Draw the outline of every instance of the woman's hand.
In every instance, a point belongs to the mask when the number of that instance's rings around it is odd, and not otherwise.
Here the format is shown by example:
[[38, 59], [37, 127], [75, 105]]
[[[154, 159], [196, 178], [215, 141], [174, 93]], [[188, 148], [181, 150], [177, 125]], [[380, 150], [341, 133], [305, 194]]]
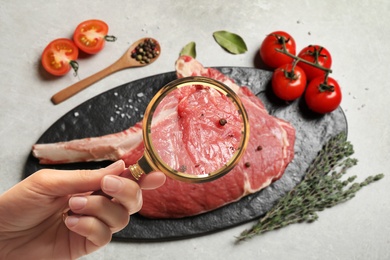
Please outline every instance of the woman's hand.
[[[74, 259], [90, 253], [109, 243], [113, 233], [123, 229], [129, 222], [130, 215], [140, 210], [142, 203], [142, 188], [152, 189], [161, 186], [165, 180], [165, 174], [158, 172], [147, 174], [140, 183], [118, 176], [125, 171], [124, 162], [120, 160], [103, 169], [95, 170], [77, 170], [71, 171], [44, 169], [37, 172], [22, 181], [0, 196], [0, 259], [20, 259], [20, 257], [27, 256], [31, 259]], [[92, 195], [91, 192], [100, 189], [113, 199], [100, 195]], [[73, 214], [68, 216], [66, 212], [70, 209]]]

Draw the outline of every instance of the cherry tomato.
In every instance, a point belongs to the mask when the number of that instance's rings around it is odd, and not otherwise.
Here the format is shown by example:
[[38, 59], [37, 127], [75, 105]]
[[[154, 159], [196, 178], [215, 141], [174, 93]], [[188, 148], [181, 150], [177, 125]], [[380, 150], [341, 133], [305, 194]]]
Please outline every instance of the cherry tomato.
[[116, 37], [107, 35], [108, 31], [108, 25], [104, 22], [100, 20], [88, 20], [79, 24], [75, 30], [73, 35], [73, 39], [77, 47], [84, 52], [90, 54], [95, 54], [101, 50], [102, 50], [104, 46], [106, 41], [115, 41]]
[[302, 68], [295, 66], [294, 70], [292, 73], [293, 64], [286, 64], [275, 70], [272, 79], [272, 88], [276, 96], [282, 99], [287, 101], [291, 101], [296, 99], [302, 95], [305, 89], [306, 83], [306, 76]]
[[309, 108], [315, 112], [322, 114], [328, 113], [333, 111], [340, 105], [342, 98], [342, 93], [339, 85], [335, 79], [328, 77], [326, 85], [324, 82], [324, 76], [320, 76], [315, 78], [311, 80], [307, 87], [305, 94], [305, 100]]
[[72, 67], [77, 74], [78, 64], [76, 60], [78, 57], [79, 52], [77, 47], [71, 40], [64, 38], [60, 38], [55, 40], [54, 40], [47, 45], [42, 54], [41, 58], [41, 62], [45, 70], [53, 75], [59, 76], [64, 75], [69, 72]]
[[266, 36], [260, 47], [259, 51], [261, 58], [265, 64], [271, 68], [275, 69], [285, 64], [292, 63], [294, 59], [284, 54], [279, 52], [274, 49], [283, 49], [283, 41], [284, 41], [286, 49], [288, 52], [294, 55], [296, 54], [296, 45], [295, 41], [288, 33], [281, 31], [276, 31]]
[[[298, 55], [298, 57], [326, 68], [330, 69], [332, 64], [332, 60], [330, 52], [325, 48], [321, 46], [317, 45], [310, 45], [302, 49]], [[300, 61], [299, 66], [305, 71], [308, 81], [315, 78], [316, 77], [325, 75], [325, 71]]]

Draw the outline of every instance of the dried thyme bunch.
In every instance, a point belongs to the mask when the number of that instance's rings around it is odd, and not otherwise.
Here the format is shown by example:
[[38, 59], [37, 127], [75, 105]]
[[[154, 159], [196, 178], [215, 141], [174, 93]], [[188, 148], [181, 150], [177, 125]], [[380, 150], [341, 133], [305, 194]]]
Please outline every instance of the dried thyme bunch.
[[357, 176], [350, 177], [345, 180], [341, 179], [348, 169], [357, 164], [357, 160], [348, 157], [354, 153], [352, 144], [346, 140], [346, 135], [342, 133], [330, 139], [319, 153], [308, 169], [304, 179], [293, 189], [277, 202], [277, 204], [263, 217], [248, 230], [243, 231], [237, 239], [238, 242], [269, 231], [281, 228], [290, 224], [297, 223], [306, 222], [310, 223], [318, 219], [317, 212], [333, 206], [353, 198], [360, 189], [365, 186], [384, 177], [383, 174], [368, 177], [362, 183], [353, 183]]

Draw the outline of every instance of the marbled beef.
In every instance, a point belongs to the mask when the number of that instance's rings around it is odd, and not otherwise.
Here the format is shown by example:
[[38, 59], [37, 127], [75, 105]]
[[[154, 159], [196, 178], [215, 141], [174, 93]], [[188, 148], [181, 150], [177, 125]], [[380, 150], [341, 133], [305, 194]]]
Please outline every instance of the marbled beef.
[[295, 130], [289, 123], [269, 115], [261, 101], [247, 88], [238, 86], [230, 79], [217, 70], [210, 68], [204, 68], [200, 63], [188, 56], [181, 56], [176, 64], [177, 77], [196, 76], [204, 76], [216, 79], [231, 87], [240, 97], [248, 113], [250, 125], [250, 137], [246, 152], [240, 162], [231, 172], [219, 179], [208, 183], [196, 184], [185, 183], [168, 178], [166, 182], [160, 189], [143, 191], [144, 204], [140, 212], [141, 215], [152, 218], [177, 218], [195, 215], [215, 209], [238, 200], [242, 197], [260, 190], [281, 177], [289, 162], [293, 159], [294, 153]]

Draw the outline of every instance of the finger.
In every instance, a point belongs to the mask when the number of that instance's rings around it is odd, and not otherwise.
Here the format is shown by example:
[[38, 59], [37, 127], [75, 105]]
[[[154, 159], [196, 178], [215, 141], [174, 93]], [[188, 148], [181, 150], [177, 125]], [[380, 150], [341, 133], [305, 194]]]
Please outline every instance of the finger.
[[70, 208], [74, 214], [82, 215], [86, 215], [93, 216], [97, 218], [107, 225], [111, 230], [111, 232], [116, 232], [124, 228], [128, 224], [129, 220], [129, 214], [125, 207], [120, 204], [114, 202], [102, 196], [77, 196], [70, 198], [69, 203]]
[[32, 188], [43, 194], [59, 196], [64, 196], [70, 194], [80, 193], [92, 191], [100, 189], [101, 178], [107, 175], [120, 175], [125, 169], [124, 161], [120, 160], [105, 168], [94, 170], [55, 170], [47, 169], [41, 170], [30, 176], [29, 178], [25, 179], [32, 183]]
[[132, 214], [140, 210], [142, 206], [142, 196], [140, 186], [135, 182], [129, 179], [122, 177], [111, 175], [106, 176], [102, 179], [101, 188], [104, 193], [113, 197], [113, 201], [117, 202], [125, 207], [129, 214]]
[[146, 190], [155, 189], [161, 186], [165, 183], [166, 179], [166, 175], [161, 172], [152, 172], [147, 174], [142, 178], [140, 180], [138, 183], [140, 185], [141, 189]]
[[109, 227], [103, 223], [103, 222], [96, 218], [91, 216], [84, 216], [72, 215], [65, 218], [65, 223], [68, 229], [84, 237], [88, 240], [94, 245], [98, 247], [101, 247], [109, 243], [112, 237], [112, 233]]
[[151, 189], [155, 189], [161, 186], [165, 183], [166, 179], [166, 175], [161, 172], [157, 171], [141, 175], [143, 176], [138, 180], [136, 180], [129, 169], [127, 169], [123, 172], [122, 172], [121, 176], [127, 178], [136, 182], [141, 186], [141, 189], [147, 190]]

